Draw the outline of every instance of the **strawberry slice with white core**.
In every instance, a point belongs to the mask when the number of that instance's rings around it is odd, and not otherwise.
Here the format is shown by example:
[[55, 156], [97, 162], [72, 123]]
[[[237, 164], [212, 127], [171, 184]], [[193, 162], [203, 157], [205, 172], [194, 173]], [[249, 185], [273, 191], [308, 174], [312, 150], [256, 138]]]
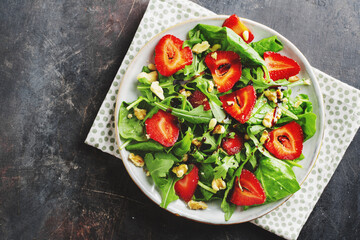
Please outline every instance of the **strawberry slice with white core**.
[[183, 41], [176, 37], [172, 35], [166, 35], [161, 38], [159, 42], [155, 48], [155, 62], [156, 68], [160, 74], [167, 77], [172, 75], [178, 71], [178, 70], [182, 69], [187, 65], [192, 64], [193, 57], [191, 49], [188, 47], [182, 48]]
[[222, 26], [225, 27], [227, 27], [231, 29], [243, 39], [246, 43], [250, 43], [254, 38], [254, 36], [252, 33], [240, 19], [235, 13], [225, 20]]
[[239, 177], [236, 177], [234, 184], [233, 192], [230, 201], [231, 203], [242, 206], [250, 206], [256, 204], [261, 204], [265, 202], [266, 198], [266, 196], [264, 190], [261, 185], [259, 181], [253, 173], [245, 169], [243, 169], [240, 176], [240, 181], [241, 189], [239, 186]]
[[148, 136], [152, 139], [158, 142], [164, 146], [167, 147], [173, 146], [177, 140], [179, 135], [178, 119], [174, 116], [169, 113], [162, 110], [159, 110], [159, 111], [145, 121], [146, 131]]
[[270, 75], [270, 78], [275, 81], [281, 79], [287, 79], [290, 77], [297, 75], [300, 71], [301, 70], [299, 64], [294, 60], [278, 53], [272, 52], [266, 52], [265, 51], [264, 56], [265, 63]]
[[303, 131], [300, 125], [294, 121], [272, 131], [269, 134], [269, 139], [264, 145], [267, 150], [277, 158], [281, 159], [292, 160], [300, 157], [303, 147], [303, 142], [304, 138], [303, 135]]
[[205, 58], [205, 62], [207, 66], [210, 70], [214, 81], [216, 85], [219, 92], [226, 92], [232, 88], [236, 82], [240, 79], [242, 71], [242, 67], [240, 57], [237, 53], [230, 51], [216, 51], [208, 54]]
[[250, 118], [251, 114], [256, 102], [256, 95], [255, 90], [253, 86], [250, 85], [231, 93], [221, 96], [220, 95], [220, 99], [223, 105], [222, 105], [225, 111], [238, 121], [243, 124]]

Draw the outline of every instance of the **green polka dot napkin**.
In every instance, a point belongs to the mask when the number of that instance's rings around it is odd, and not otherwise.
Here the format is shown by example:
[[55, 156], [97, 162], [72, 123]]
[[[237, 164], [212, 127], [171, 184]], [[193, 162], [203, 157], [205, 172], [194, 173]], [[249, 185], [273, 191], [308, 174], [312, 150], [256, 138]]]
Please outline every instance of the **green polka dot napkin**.
[[[326, 119], [324, 139], [319, 157], [313, 169], [299, 191], [284, 204], [270, 213], [253, 221], [253, 223], [267, 230], [287, 239], [296, 239], [324, 189], [342, 158], [360, 125], [360, 91], [331, 77], [314, 68], [315, 74], [322, 90], [325, 104]], [[115, 140], [114, 113], [116, 98], [120, 82], [130, 62], [143, 45], [155, 35], [170, 26], [188, 19], [216, 14], [196, 4], [186, 0], [175, 0], [167, 2], [160, 0], [151, 0], [128, 51], [100, 109], [85, 142], [90, 145], [115, 156], [120, 157], [117, 145]]]

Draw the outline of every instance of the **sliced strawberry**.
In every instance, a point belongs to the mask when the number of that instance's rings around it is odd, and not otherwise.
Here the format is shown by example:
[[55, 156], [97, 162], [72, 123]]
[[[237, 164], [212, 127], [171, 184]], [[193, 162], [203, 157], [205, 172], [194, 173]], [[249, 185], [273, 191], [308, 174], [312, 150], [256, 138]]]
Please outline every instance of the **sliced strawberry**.
[[278, 53], [272, 52], [265, 52], [263, 58], [264, 56], [265, 63], [270, 75], [270, 78], [275, 81], [281, 79], [287, 79], [292, 76], [297, 75], [300, 71], [300, 67], [297, 62], [292, 59], [289, 58]]
[[192, 93], [188, 99], [192, 106], [195, 108], [201, 105], [204, 105], [204, 110], [206, 111], [210, 110], [210, 106], [207, 98], [205, 94], [198, 90], [196, 90], [196, 91]]
[[178, 196], [182, 199], [187, 202], [191, 200], [193, 196], [197, 186], [199, 178], [198, 173], [198, 168], [194, 165], [192, 165], [193, 167], [191, 171], [181, 179], [176, 182], [174, 186], [175, 191]]
[[256, 102], [256, 95], [254, 87], [250, 85], [229, 94], [223, 95], [225, 96], [220, 96], [220, 99], [223, 105], [224, 110], [241, 123], [243, 124], [244, 123], [249, 119], [253, 109]]
[[266, 198], [265, 192], [264, 191], [259, 181], [253, 173], [245, 169], [243, 169], [240, 176], [240, 181], [241, 189], [239, 186], [239, 179], [237, 176], [235, 179], [233, 193], [231, 197], [230, 202], [241, 206], [250, 206], [256, 204], [261, 204], [265, 202]]
[[235, 133], [234, 138], [224, 138], [224, 139], [222, 143], [222, 148], [226, 151], [228, 155], [233, 155], [241, 151], [242, 147], [243, 149], [244, 140], [239, 134]]
[[217, 87], [219, 92], [225, 92], [231, 89], [238, 80], [240, 79], [242, 71], [242, 67], [240, 57], [237, 53], [230, 51], [216, 51], [208, 54], [205, 58], [205, 62], [207, 66], [210, 70], [214, 81]]
[[166, 76], [170, 76], [186, 66], [192, 64], [193, 55], [191, 49], [188, 47], [182, 48], [183, 41], [176, 37], [172, 35], [166, 35], [161, 38], [159, 42], [155, 48], [155, 64], [157, 69], [161, 75]]
[[277, 158], [282, 159], [292, 160], [300, 157], [303, 147], [303, 132], [301, 126], [297, 123], [293, 121], [281, 127], [271, 131], [269, 134], [269, 140], [264, 144], [265, 148]]
[[148, 136], [152, 139], [158, 142], [164, 146], [167, 147], [174, 145], [178, 138], [179, 134], [178, 119], [174, 116], [169, 113], [162, 110], [159, 110], [159, 111], [145, 121], [146, 131]]
[[[254, 36], [250, 30], [243, 24], [239, 17], [235, 14], [234, 14], [225, 20], [222, 26], [225, 27], [227, 27], [231, 29], [241, 37], [246, 43], [250, 43], [254, 38]], [[246, 32], [247, 30], [247, 34]]]

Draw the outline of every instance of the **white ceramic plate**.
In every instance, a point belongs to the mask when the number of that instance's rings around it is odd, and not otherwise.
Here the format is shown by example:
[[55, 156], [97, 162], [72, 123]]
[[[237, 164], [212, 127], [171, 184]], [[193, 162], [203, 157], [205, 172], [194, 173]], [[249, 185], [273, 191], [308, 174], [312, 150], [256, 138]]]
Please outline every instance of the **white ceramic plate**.
[[[275, 31], [259, 23], [246, 19], [242, 19], [245, 24], [253, 33], [255, 37], [254, 42], [270, 36], [277, 35], [279, 39], [283, 44], [284, 48], [280, 53], [289, 57], [297, 61], [301, 68], [300, 78], [306, 77], [311, 79], [313, 85], [300, 87], [293, 89], [293, 94], [305, 93], [308, 94], [313, 104], [314, 112], [317, 116], [317, 132], [312, 138], [304, 143], [303, 153], [306, 158], [300, 162], [303, 168], [294, 168], [297, 179], [301, 185], [304, 181], [315, 163], [319, 152], [323, 134], [324, 110], [322, 97], [319, 86], [309, 63], [303, 55], [292, 43]], [[154, 63], [154, 49], [159, 40], [166, 34], [172, 34], [184, 41], [187, 37], [187, 32], [200, 23], [221, 26], [228, 16], [218, 16], [193, 19], [176, 25], [165, 30], [154, 37], [140, 50], [129, 66], [123, 78], [119, 89], [115, 113], [115, 124], [118, 123], [118, 114], [121, 101], [132, 102], [141, 94], [136, 90], [137, 82], [136, 76], [140, 73], [143, 66], [149, 63]], [[213, 201], [208, 204], [208, 209], [204, 210], [190, 210], [183, 201], [179, 200], [170, 203], [167, 209], [171, 213], [197, 221], [212, 224], [230, 224], [246, 222], [252, 220], [268, 213], [276, 208], [286, 201], [290, 196], [276, 202], [252, 208], [242, 212], [239, 206], [229, 221], [224, 221], [224, 214], [220, 207], [220, 201]], [[129, 152], [124, 149], [120, 151], [124, 164], [129, 174], [133, 180], [146, 195], [158, 205], [161, 203], [161, 197], [151, 178], [146, 176], [142, 168], [135, 167], [131, 162], [127, 160]], [[117, 124], [116, 125], [117, 144], [120, 146], [122, 142], [119, 137]]]

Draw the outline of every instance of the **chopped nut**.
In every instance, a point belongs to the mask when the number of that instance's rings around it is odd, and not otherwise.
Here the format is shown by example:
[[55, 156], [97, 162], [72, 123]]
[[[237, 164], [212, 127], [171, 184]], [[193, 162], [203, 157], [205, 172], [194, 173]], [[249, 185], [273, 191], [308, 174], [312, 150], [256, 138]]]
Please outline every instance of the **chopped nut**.
[[212, 92], [214, 88], [214, 84], [213, 81], [209, 81], [208, 92]]
[[277, 98], [281, 100], [283, 97], [283, 92], [279, 89], [277, 89], [276, 92]]
[[270, 101], [274, 101], [272, 102], [277, 103], [277, 97], [278, 99], [277, 94], [277, 93], [273, 91], [267, 90], [263, 92], [265, 93], [264, 94], [268, 99]]
[[156, 66], [154, 64], [150, 63], [148, 65], [149, 70], [154, 71], [156, 70]]
[[214, 118], [212, 118], [209, 123], [209, 129], [213, 129], [216, 125], [217, 124], [217, 120]]
[[150, 172], [146, 169], [144, 169], [145, 173], [145, 174], [147, 177], [150, 176]]
[[[268, 128], [271, 128], [273, 123], [275, 124], [276, 123], [279, 118], [280, 120], [281, 114], [281, 110], [280, 108], [276, 108], [266, 113], [266, 114], [262, 122], [263, 125]], [[276, 114], [274, 114], [274, 111], [276, 111]]]
[[218, 179], [213, 179], [212, 184], [212, 189], [215, 189], [213, 190], [218, 191], [226, 188], [226, 184], [224, 180], [220, 178]]
[[186, 89], [181, 89], [179, 92], [180, 94], [186, 97], [189, 97], [191, 94], [191, 92], [189, 91], [184, 90]]
[[209, 49], [213, 52], [216, 51], [221, 48], [221, 45], [219, 44], [215, 44]]
[[260, 139], [260, 141], [263, 145], [269, 138], [269, 134], [268, 131], [264, 130]]
[[182, 162], [187, 162], [189, 156], [187, 155], [189, 154], [184, 154], [183, 159], [182, 157]]
[[138, 80], [142, 78], [146, 78], [149, 82], [153, 82], [157, 80], [158, 76], [158, 75], [157, 71], [153, 71], [149, 73], [143, 72], [141, 72], [137, 77]]
[[288, 81], [291, 82], [295, 82], [299, 80], [299, 77], [297, 76], [293, 76], [289, 78]]
[[212, 52], [210, 56], [214, 59], [216, 60], [217, 58], [217, 52], [213, 52], [213, 54]]
[[244, 137], [245, 140], [249, 140], [250, 138], [248, 134], [245, 134]]
[[311, 80], [310, 79], [306, 79], [304, 82], [304, 85], [311, 85]]
[[144, 165], [144, 161], [142, 157], [138, 155], [136, 155], [132, 153], [129, 154], [129, 159], [135, 166], [139, 167], [143, 167]]
[[176, 174], [178, 178], [181, 178], [188, 170], [188, 166], [186, 164], [182, 164], [178, 166], [172, 168], [172, 172]]
[[144, 109], [134, 108], [134, 113], [137, 119], [142, 120], [145, 118], [146, 114], [147, 114], [146, 109]]
[[294, 105], [295, 108], [299, 107], [302, 103], [302, 101], [297, 101]]
[[221, 125], [216, 125], [216, 126], [213, 131], [213, 134], [221, 134], [225, 132], [225, 127]]
[[207, 209], [207, 205], [206, 203], [202, 201], [198, 201], [190, 200], [188, 203], [189, 208], [193, 210], [202, 210]]
[[210, 46], [210, 45], [207, 41], [203, 41], [202, 43], [195, 44], [192, 49], [193, 52], [197, 54], [201, 53], [207, 50]]
[[196, 146], [197, 147], [201, 146], [202, 143], [200, 143], [202, 142], [197, 139], [195, 137], [192, 141], [192, 144]]
[[234, 102], [232, 101], [228, 101], [226, 102], [228, 106], [230, 106], [234, 105]]
[[128, 114], [127, 116], [130, 120], [133, 116], [132, 114]]
[[153, 81], [150, 87], [150, 90], [162, 100], [166, 99], [165, 98], [164, 96], [162, 87], [160, 86], [158, 81], [155, 81], [154, 83]]
[[242, 34], [243, 38], [245, 42], [249, 40], [249, 31], [245, 30]]

